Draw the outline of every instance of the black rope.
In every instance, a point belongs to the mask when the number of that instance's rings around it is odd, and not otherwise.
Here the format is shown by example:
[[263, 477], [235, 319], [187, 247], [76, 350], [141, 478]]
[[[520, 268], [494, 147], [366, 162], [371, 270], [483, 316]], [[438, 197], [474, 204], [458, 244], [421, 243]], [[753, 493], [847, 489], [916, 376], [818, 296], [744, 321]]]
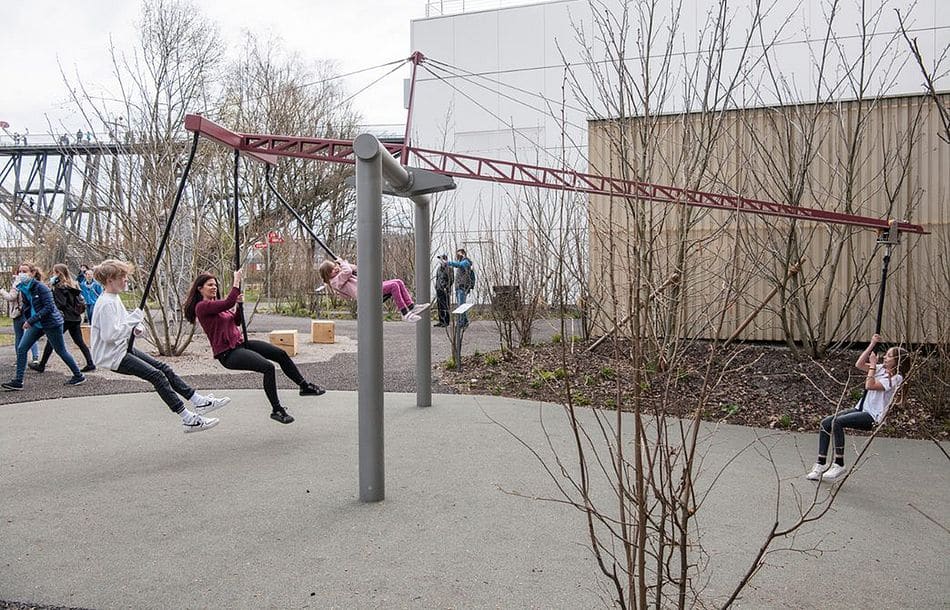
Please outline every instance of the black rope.
[[271, 180], [271, 166], [267, 165], [265, 169], [265, 181], [270, 191], [291, 214], [295, 217], [298, 222], [309, 234], [327, 253], [335, 261], [338, 257], [312, 229], [292, 206], [282, 197], [273, 184]]
[[[875, 334], [880, 334], [882, 325], [886, 286], [888, 271], [891, 255], [891, 244], [886, 246], [885, 254], [883, 259], [882, 274], [879, 292], [879, 296], [875, 327]], [[867, 387], [865, 387], [861, 398], [856, 409], [862, 411], [868, 391]]]
[[[197, 149], [199, 138], [199, 133], [195, 131], [191, 150], [180, 180], [174, 203], [169, 213], [164, 231], [143, 292], [139, 308], [145, 313], [147, 303], [147, 299], [151, 289], [172, 225], [175, 216], [182, 198], [187, 178]], [[134, 345], [135, 337], [134, 330], [130, 335], [127, 346], [127, 352], [131, 352]]]
[[[234, 150], [234, 166], [233, 170], [234, 186], [234, 202], [233, 209], [234, 231], [234, 270], [237, 271], [241, 268], [242, 259], [240, 253], [241, 242], [240, 237], [239, 208], [239, 169], [240, 153], [238, 149]], [[240, 318], [242, 327], [243, 336], [245, 343], [248, 341], [246, 322], [244, 315], [243, 303], [239, 302], [237, 305], [237, 314]]]

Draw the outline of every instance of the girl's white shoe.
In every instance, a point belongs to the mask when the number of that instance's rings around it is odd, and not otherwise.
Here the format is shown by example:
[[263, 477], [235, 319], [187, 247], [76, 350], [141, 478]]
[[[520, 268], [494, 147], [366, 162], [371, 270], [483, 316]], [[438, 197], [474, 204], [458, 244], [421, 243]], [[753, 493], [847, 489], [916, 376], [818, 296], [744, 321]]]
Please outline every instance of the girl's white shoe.
[[806, 479], [816, 481], [821, 479], [824, 472], [828, 470], [830, 466], [828, 463], [824, 464], [815, 463], [811, 471], [806, 475]]

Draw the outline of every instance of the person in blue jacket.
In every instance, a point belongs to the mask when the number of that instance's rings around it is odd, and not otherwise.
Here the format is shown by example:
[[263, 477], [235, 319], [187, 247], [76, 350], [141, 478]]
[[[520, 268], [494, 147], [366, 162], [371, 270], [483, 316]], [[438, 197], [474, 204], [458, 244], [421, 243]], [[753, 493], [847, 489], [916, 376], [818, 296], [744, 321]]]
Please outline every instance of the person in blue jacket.
[[84, 271], [84, 277], [80, 278], [79, 285], [82, 296], [86, 304], [86, 322], [91, 324], [95, 304], [99, 296], [103, 291], [102, 285], [94, 279], [92, 270], [87, 268]]
[[[465, 304], [468, 293], [475, 287], [475, 275], [472, 262], [467, 256], [465, 249], [459, 248], [456, 252], [456, 261], [447, 261], [448, 265], [455, 268], [455, 287], [456, 305]], [[463, 328], [468, 326], [469, 322], [467, 312], [458, 316], [458, 325]]]
[[16, 348], [17, 360], [15, 378], [0, 385], [5, 390], [22, 390], [28, 351], [44, 333], [52, 346], [54, 350], [69, 368], [73, 375], [64, 385], [79, 385], [87, 381], [77, 364], [65, 346], [63, 331], [63, 316], [55, 305], [52, 292], [42, 281], [42, 270], [31, 263], [22, 263], [18, 269], [18, 283], [17, 288], [23, 296], [24, 310], [23, 335]]

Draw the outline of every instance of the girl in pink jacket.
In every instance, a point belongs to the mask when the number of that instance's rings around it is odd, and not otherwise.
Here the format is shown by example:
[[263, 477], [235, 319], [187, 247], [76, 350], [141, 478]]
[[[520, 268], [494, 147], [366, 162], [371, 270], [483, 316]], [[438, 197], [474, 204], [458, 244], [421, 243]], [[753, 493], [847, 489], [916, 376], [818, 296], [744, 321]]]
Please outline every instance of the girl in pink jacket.
[[[318, 269], [324, 283], [340, 295], [348, 299], [357, 300], [357, 269], [355, 265], [350, 265], [346, 260], [339, 258], [334, 261], [326, 260], [321, 263]], [[429, 303], [414, 305], [412, 296], [401, 279], [389, 279], [382, 282], [382, 294], [390, 296], [402, 315], [403, 320], [409, 322], [416, 322], [422, 319], [419, 314], [429, 308]]]

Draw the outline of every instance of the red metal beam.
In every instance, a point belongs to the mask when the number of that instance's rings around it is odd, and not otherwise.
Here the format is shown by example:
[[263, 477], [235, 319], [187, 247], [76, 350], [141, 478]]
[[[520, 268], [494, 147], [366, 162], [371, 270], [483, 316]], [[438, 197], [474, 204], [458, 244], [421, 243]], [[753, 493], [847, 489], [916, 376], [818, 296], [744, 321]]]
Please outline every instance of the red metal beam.
[[[508, 184], [645, 200], [835, 224], [882, 230], [889, 229], [889, 220], [782, 204], [732, 195], [700, 191], [501, 160], [490, 159], [434, 150], [406, 147], [402, 144], [383, 144], [391, 154], [400, 155], [405, 165], [413, 155], [416, 167], [454, 177]], [[352, 141], [306, 137], [242, 134], [229, 131], [202, 117], [187, 115], [185, 127], [218, 142], [269, 163], [275, 163], [277, 157], [283, 156], [339, 163], [355, 164]], [[928, 233], [921, 225], [902, 222], [898, 224], [901, 232], [924, 234]]]

